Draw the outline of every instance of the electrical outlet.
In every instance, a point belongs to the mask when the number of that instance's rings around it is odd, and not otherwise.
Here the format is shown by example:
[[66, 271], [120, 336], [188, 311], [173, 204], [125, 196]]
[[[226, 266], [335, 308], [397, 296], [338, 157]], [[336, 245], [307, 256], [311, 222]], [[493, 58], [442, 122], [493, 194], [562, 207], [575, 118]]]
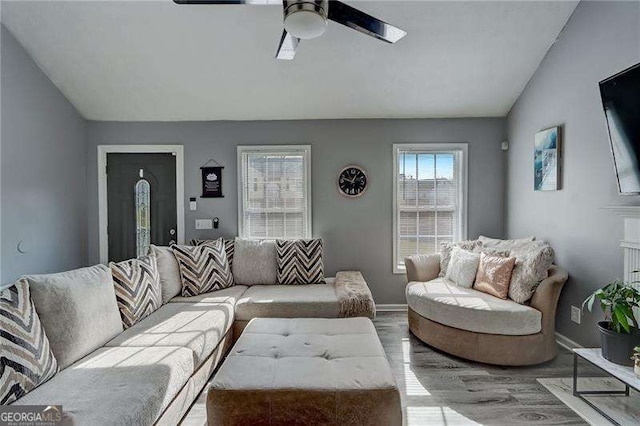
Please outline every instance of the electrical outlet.
[[581, 322], [581, 310], [580, 308], [575, 306], [571, 306], [571, 321], [576, 322], [574, 323], [580, 324]]
[[195, 222], [195, 229], [211, 229], [213, 228], [212, 219], [196, 219]]

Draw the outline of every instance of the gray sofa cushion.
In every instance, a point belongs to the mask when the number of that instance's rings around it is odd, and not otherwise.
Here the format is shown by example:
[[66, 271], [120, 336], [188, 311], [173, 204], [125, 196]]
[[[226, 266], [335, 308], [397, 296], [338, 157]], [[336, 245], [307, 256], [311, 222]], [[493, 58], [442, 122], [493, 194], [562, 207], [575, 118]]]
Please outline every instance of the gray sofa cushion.
[[259, 317], [269, 317], [294, 318], [298, 317], [317, 318], [338, 318], [340, 313], [340, 303], [334, 287], [332, 279], [327, 279], [330, 283], [301, 286], [295, 285], [274, 285], [254, 286], [249, 288], [236, 303], [235, 314], [236, 319], [245, 321]]
[[116, 301], [114, 286], [110, 269], [102, 264], [90, 267], [55, 274], [26, 276], [35, 306], [60, 368], [63, 369], [101, 346], [123, 331], [122, 323]]
[[55, 379], [46, 383], [14, 403], [14, 405], [62, 405], [64, 411], [71, 419], [72, 424], [97, 426], [106, 425], [153, 425], [194, 372], [193, 358], [190, 349], [178, 347], [116, 347], [114, 348], [101, 348], [58, 374]]
[[160, 280], [162, 295], [162, 304], [166, 303], [171, 299], [181, 293], [182, 285], [179, 266], [171, 248], [163, 246], [159, 246], [151, 245], [151, 250], [154, 254], [155, 252]]
[[187, 348], [191, 350], [196, 368], [212, 353], [225, 334], [233, 324], [233, 305], [229, 303], [212, 304], [202, 303], [168, 303], [151, 315], [127, 330], [105, 345], [109, 347], [121, 346], [142, 347], [160, 347], [173, 346]]
[[277, 269], [276, 244], [274, 240], [253, 240], [236, 238], [233, 266], [233, 272], [235, 283], [243, 285], [272, 285], [277, 283]]
[[445, 278], [437, 278], [427, 282], [410, 282], [406, 288], [406, 295], [408, 306], [421, 316], [444, 325], [473, 332], [503, 335], [528, 335], [540, 332], [542, 325], [542, 316], [541, 312], [531, 307], [519, 304], [513, 301], [501, 299], [482, 292], [457, 286]]

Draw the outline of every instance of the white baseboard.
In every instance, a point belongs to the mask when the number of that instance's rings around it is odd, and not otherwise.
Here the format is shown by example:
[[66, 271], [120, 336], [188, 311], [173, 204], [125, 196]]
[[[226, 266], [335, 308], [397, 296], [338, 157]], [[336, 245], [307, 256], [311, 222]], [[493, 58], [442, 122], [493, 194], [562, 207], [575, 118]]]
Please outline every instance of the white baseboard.
[[556, 333], [556, 340], [559, 345], [571, 351], [572, 349], [577, 348], [582, 348], [582, 345], [581, 345], [565, 336], [564, 335], [557, 332]]
[[376, 311], [379, 312], [406, 312], [407, 310], [407, 304], [376, 304]]

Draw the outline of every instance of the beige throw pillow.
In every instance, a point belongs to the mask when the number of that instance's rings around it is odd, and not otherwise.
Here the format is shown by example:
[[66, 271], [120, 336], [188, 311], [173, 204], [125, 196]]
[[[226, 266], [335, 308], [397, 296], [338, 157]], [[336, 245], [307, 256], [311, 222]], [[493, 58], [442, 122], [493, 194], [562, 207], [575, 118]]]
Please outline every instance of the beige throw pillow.
[[466, 288], [472, 288], [477, 273], [480, 260], [480, 254], [464, 250], [458, 247], [454, 247], [452, 253], [445, 278], [448, 279], [458, 286]]
[[504, 257], [489, 255], [481, 252], [480, 259], [480, 263], [473, 288], [477, 290], [505, 300], [508, 296], [511, 277], [516, 261], [515, 257]]
[[550, 245], [544, 242], [534, 242], [527, 245], [514, 248], [510, 254], [516, 258], [516, 264], [512, 275], [509, 293], [509, 298], [520, 304], [527, 302], [532, 296], [540, 282], [548, 276], [548, 271], [554, 260], [554, 252]]
[[491, 248], [502, 250], [512, 250], [518, 247], [521, 247], [535, 241], [535, 236], [533, 236], [517, 239], [506, 239], [508, 240], [490, 238], [482, 235], [477, 239], [482, 243], [482, 247]]

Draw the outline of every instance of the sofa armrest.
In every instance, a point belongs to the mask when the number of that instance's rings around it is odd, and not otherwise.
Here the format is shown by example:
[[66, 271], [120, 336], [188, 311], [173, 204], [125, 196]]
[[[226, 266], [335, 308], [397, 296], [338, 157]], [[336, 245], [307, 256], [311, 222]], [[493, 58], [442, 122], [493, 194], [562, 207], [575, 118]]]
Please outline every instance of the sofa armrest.
[[549, 270], [549, 276], [541, 282], [531, 299], [530, 306], [538, 310], [542, 313], [542, 332], [546, 334], [555, 333], [555, 318], [557, 305], [561, 291], [568, 278], [568, 273], [563, 269], [553, 264]]
[[440, 254], [432, 254], [430, 255], [413, 255], [405, 258], [405, 265], [408, 282], [416, 281], [421, 282], [429, 281], [437, 278], [440, 272]]

